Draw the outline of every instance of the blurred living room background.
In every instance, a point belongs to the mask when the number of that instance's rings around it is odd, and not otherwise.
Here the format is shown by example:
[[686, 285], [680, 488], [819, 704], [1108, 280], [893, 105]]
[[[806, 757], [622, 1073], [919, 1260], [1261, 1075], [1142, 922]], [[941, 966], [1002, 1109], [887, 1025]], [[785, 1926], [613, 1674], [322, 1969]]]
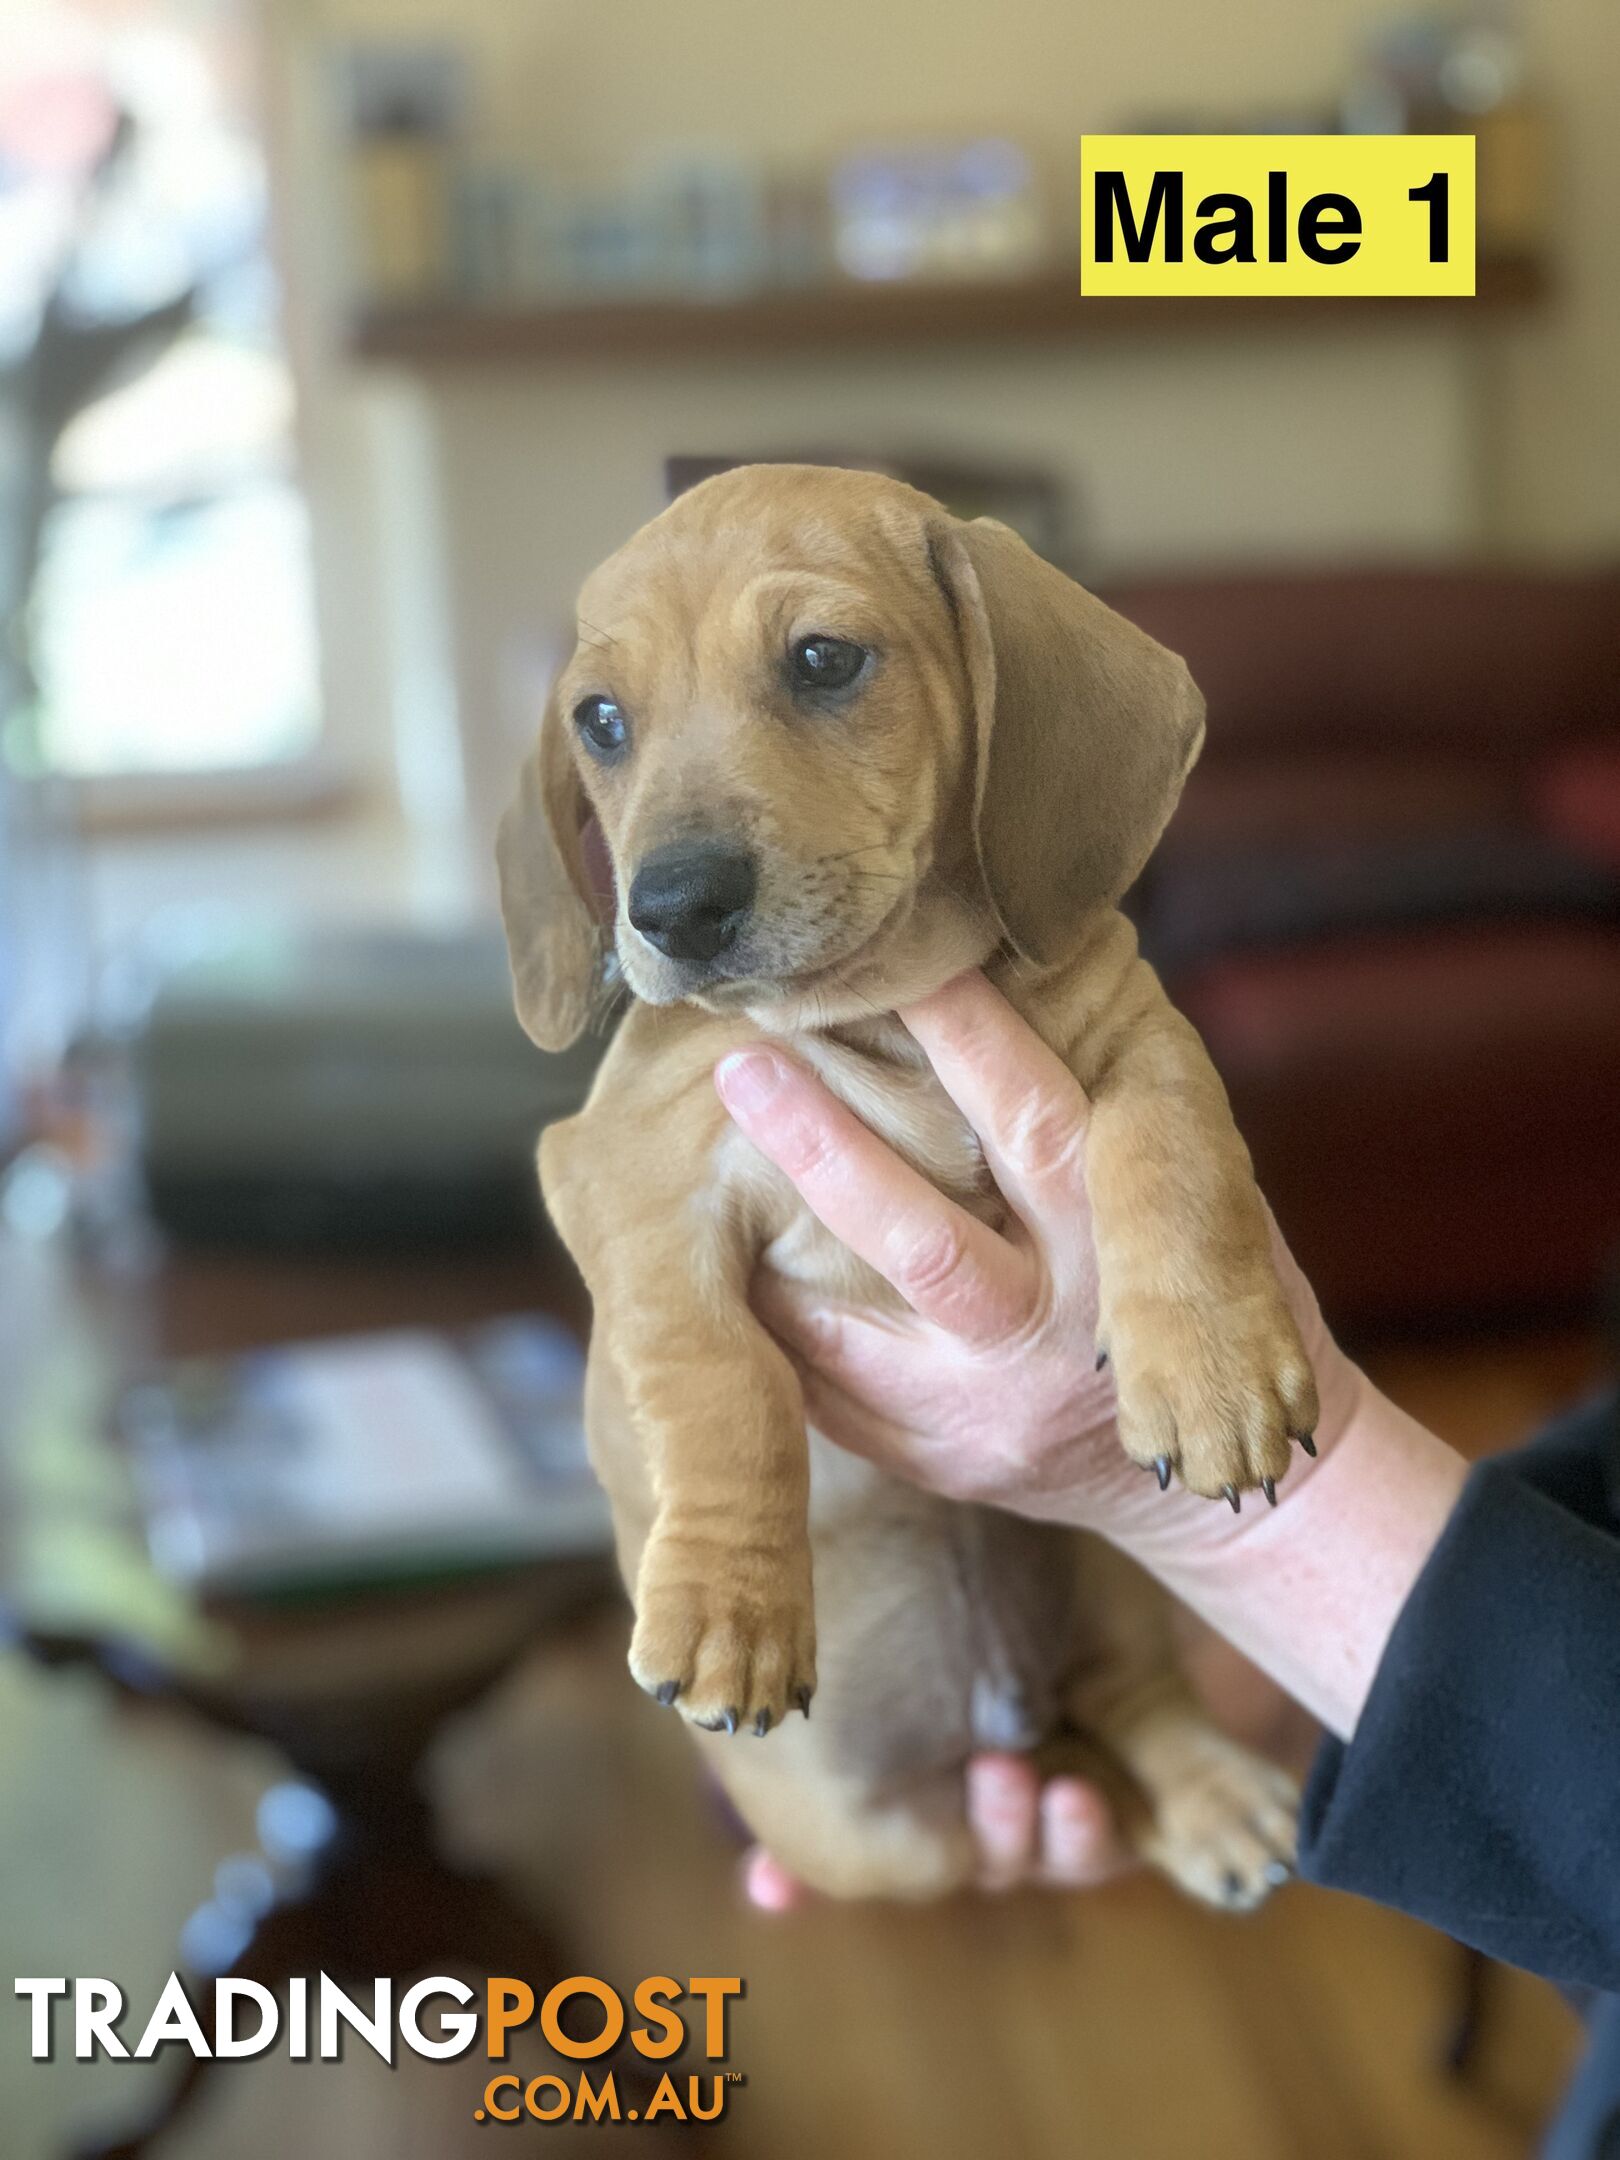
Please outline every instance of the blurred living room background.
[[[1620, 33], [1610, 0], [1082, 9], [1051, 0], [824, 0], [796, 13], [703, 0], [4, 0], [0, 40], [0, 1601], [0, 1929], [16, 1971], [107, 1974], [307, 1969], [745, 1973], [738, 2046], [749, 2088], [687, 2141], [790, 2160], [854, 2151], [1505, 2157], [1531, 2150], [1577, 2039], [1560, 1999], [1389, 1916], [1292, 1888], [1252, 1924], [1212, 1920], [1141, 1880], [1081, 1900], [755, 1917], [734, 1892], [738, 1835], [622, 1667], [624, 1619], [577, 1456], [577, 1342], [588, 1316], [533, 1195], [534, 1133], [578, 1098], [600, 1044], [548, 1061], [517, 1033], [493, 907], [492, 835], [587, 570], [693, 477], [753, 457], [875, 464], [1010, 523], [1188, 659], [1210, 702], [1208, 750], [1132, 908], [1147, 948], [1214, 1051], [1274, 1209], [1334, 1324], [1396, 1397], [1471, 1453], [1507, 1446], [1611, 1368], [1620, 1192]], [[1078, 136], [1086, 130], [1471, 131], [1480, 159], [1478, 293], [1466, 301], [1087, 301], [1077, 292]], [[475, 2097], [451, 2065], [386, 2071], [356, 2050], [342, 2066], [238, 2065], [152, 2148], [183, 2155], [461, 2153]], [[130, 2123], [168, 2103], [172, 2067], [27, 2062], [16, 2022], [0, 2047], [8, 2156], [135, 2151]], [[1230, 1721], [1301, 1760], [1311, 1737], [1248, 1673], [1196, 1650]]]

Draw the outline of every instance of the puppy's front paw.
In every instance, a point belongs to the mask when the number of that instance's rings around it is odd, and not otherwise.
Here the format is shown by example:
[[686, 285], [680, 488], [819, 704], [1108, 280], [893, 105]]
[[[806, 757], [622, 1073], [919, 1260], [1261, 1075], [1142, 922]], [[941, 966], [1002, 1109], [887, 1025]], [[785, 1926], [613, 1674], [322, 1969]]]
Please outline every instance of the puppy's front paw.
[[1296, 1325], [1275, 1281], [1268, 1275], [1261, 1283], [1226, 1297], [1123, 1296], [1108, 1317], [1108, 1350], [1115, 1368], [1121, 1439], [1130, 1457], [1165, 1483], [1177, 1472], [1190, 1490], [1237, 1505], [1242, 1492], [1259, 1486], [1274, 1503], [1274, 1485], [1289, 1469], [1291, 1438], [1310, 1446], [1319, 1412], [1314, 1377]]
[[1189, 1735], [1186, 1759], [1173, 1783], [1157, 1792], [1154, 1816], [1139, 1838], [1143, 1855], [1195, 1898], [1230, 1911], [1251, 1911], [1295, 1871], [1299, 1791], [1283, 1771], [1214, 1730]]
[[661, 1703], [676, 1706], [687, 1721], [710, 1731], [766, 1733], [793, 1708], [807, 1715], [816, 1684], [813, 1604], [809, 1550], [738, 1553], [718, 1544], [655, 1532], [643, 1555], [636, 1592], [637, 1615], [629, 1662], [637, 1683]]

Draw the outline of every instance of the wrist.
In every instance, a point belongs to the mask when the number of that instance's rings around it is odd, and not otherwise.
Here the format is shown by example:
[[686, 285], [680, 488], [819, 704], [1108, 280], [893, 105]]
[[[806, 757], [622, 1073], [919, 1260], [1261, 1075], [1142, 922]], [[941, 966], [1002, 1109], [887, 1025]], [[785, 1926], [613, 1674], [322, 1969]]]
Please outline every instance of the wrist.
[[1327, 1331], [1312, 1303], [1306, 1340], [1317, 1385], [1319, 1416], [1309, 1447], [1294, 1445], [1287, 1474], [1277, 1480], [1278, 1511], [1267, 1506], [1257, 1491], [1246, 1494], [1237, 1512], [1191, 1492], [1175, 1479], [1162, 1493], [1118, 1444], [1112, 1390], [1108, 1387], [1091, 1420], [1096, 1443], [1085, 1448], [1078, 1478], [1071, 1467], [1062, 1484], [1040, 1489], [1032, 1477], [1031, 1489], [1002, 1502], [1020, 1512], [1071, 1522], [1099, 1533], [1152, 1571], [1179, 1561], [1192, 1551], [1243, 1546], [1257, 1527], [1294, 1500], [1331, 1457], [1354, 1423], [1369, 1384]]
[[1457, 1501], [1468, 1469], [1462, 1458], [1373, 1387], [1359, 1369], [1344, 1359], [1327, 1389], [1317, 1459], [1302, 1461], [1278, 1489], [1279, 1506], [1220, 1521], [1220, 1512], [1195, 1500], [1206, 1521], [1186, 1520], [1120, 1537], [1115, 1541], [1342, 1738], [1352, 1735], [1390, 1634]]

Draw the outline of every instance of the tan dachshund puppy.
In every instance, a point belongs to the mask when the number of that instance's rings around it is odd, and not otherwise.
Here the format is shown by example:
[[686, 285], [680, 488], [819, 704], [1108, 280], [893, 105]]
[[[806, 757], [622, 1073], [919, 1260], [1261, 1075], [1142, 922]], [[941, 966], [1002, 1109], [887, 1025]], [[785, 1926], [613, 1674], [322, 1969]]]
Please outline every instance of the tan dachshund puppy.
[[[581, 1032], [614, 971], [634, 995], [583, 1113], [546, 1132], [539, 1155], [545, 1198], [595, 1300], [587, 1418], [637, 1613], [629, 1663], [639, 1684], [703, 1733], [715, 1769], [762, 1840], [802, 1879], [831, 1893], [935, 1894], [972, 1877], [961, 1773], [970, 1750], [1083, 1735], [1112, 1768], [1141, 1849], [1191, 1892], [1227, 1906], [1258, 1903], [1294, 1852], [1293, 1788], [1206, 1723], [1173, 1664], [1164, 1596], [1099, 1540], [925, 1495], [807, 1434], [795, 1367], [749, 1308], [755, 1271], [772, 1268], [846, 1301], [895, 1306], [893, 1290], [833, 1240], [723, 1114], [711, 1076], [724, 1053], [764, 1034], [782, 1043], [940, 1187], [993, 1223], [1006, 1218], [974, 1137], [893, 1014], [970, 965], [983, 965], [1092, 1098], [1086, 1161], [1101, 1287], [1099, 1334], [1117, 1378], [1120, 1438], [1134, 1461], [1212, 1498], [1273, 1485], [1317, 1417], [1313, 1373], [1269, 1259], [1266, 1218], [1221, 1085], [1195, 1032], [1170, 1006], [1115, 904], [1146, 863], [1202, 742], [1202, 702], [1183, 664], [992, 522], [962, 523], [921, 493], [871, 473], [763, 465], [718, 476], [676, 501], [589, 578], [579, 600], [577, 648], [557, 682], [498, 851], [518, 1010], [535, 1041], [558, 1050]], [[616, 872], [612, 927], [593, 906], [581, 832], [594, 816]]]

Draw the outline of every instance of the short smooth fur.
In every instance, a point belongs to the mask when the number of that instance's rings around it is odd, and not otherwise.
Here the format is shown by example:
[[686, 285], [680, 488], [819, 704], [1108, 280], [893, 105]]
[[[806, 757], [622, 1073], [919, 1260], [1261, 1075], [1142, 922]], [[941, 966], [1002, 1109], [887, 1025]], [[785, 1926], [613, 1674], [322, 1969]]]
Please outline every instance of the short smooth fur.
[[[1170, 1005], [1117, 904], [1156, 844], [1203, 739], [1203, 704], [1183, 664], [992, 521], [965, 522], [893, 479], [818, 467], [753, 466], [716, 477], [679, 499], [590, 576], [578, 601], [578, 641], [553, 690], [498, 851], [518, 1010], [539, 1045], [561, 1049], [588, 1024], [613, 961], [632, 997], [583, 1111], [543, 1135], [544, 1197], [594, 1297], [587, 1422], [637, 1613], [629, 1662], [638, 1683], [688, 1721], [745, 1818], [791, 1871], [828, 1893], [931, 1895], [972, 1878], [961, 1766], [976, 1745], [1079, 1749], [1114, 1788], [1141, 1850], [1192, 1893], [1229, 1907], [1256, 1904], [1293, 1856], [1295, 1798], [1285, 1777], [1213, 1729], [1176, 1668], [1165, 1595], [1100, 1540], [914, 1490], [807, 1432], [797, 1371], [749, 1305], [756, 1270], [775, 1269], [842, 1301], [893, 1310], [896, 1293], [826, 1232], [723, 1114], [712, 1080], [721, 1056], [763, 1036], [783, 1045], [944, 1190], [993, 1223], [1007, 1214], [974, 1138], [894, 1013], [966, 968], [981, 965], [1081, 1082], [1093, 1105], [1084, 1147], [1100, 1278], [1099, 1338], [1113, 1364], [1122, 1446], [1145, 1469], [1166, 1456], [1190, 1489], [1213, 1498], [1280, 1478], [1317, 1414], [1312, 1368], [1272, 1266], [1266, 1215], [1220, 1082], [1195, 1031]], [[754, 887], [740, 930], [713, 956], [672, 957], [631, 925], [627, 900], [639, 868], [660, 850], [713, 844], [747, 855]], [[845, 640], [868, 656], [854, 685], [822, 695], [795, 679], [791, 658], [809, 638]], [[571, 716], [610, 698], [629, 734], [609, 755], [592, 752]], [[594, 898], [584, 833], [594, 818], [615, 870], [611, 910]], [[1019, 1143], [1034, 1156], [1080, 1143], [1036, 1119]]]

